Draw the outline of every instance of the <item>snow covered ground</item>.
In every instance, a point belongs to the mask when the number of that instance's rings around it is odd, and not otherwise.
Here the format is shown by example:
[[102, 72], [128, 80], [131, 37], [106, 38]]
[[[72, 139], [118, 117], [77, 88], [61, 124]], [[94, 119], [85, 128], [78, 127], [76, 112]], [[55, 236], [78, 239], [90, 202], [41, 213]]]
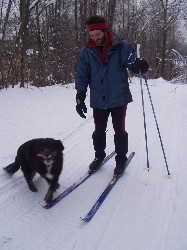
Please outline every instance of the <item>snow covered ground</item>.
[[[127, 113], [126, 126], [129, 136], [129, 152], [135, 151], [136, 155], [123, 176], [116, 185], [91, 222], [85, 223], [81, 221], [80, 216], [85, 216], [111, 178], [116, 162], [112, 159], [87, 181], [53, 208], [49, 210], [43, 209], [39, 203], [45, 204], [43, 199], [48, 187], [44, 179], [37, 175], [34, 180], [38, 189], [38, 193], [31, 193], [20, 170], [11, 178], [2, 168], [14, 161], [17, 149], [21, 144], [30, 139], [42, 137], [51, 137], [62, 140], [65, 147], [64, 156], [64, 168], [60, 178], [61, 187], [55, 194], [56, 196], [66, 189], [87, 171], [89, 163], [94, 159], [94, 152], [91, 137], [93, 130], [92, 110], [88, 108], [87, 119], [80, 118], [75, 110], [75, 90], [73, 84], [65, 86], [55, 86], [43, 88], [30, 87], [23, 89], [17, 88], [0, 91], [0, 136], [1, 140], [0, 151], [0, 250], [7, 250], [97, 250], [187, 250], [187, 157], [186, 150], [187, 133], [186, 129], [187, 121], [187, 85], [174, 85], [161, 79], [148, 81], [171, 175], [169, 179], [167, 172], [151, 107], [145, 85], [144, 89], [148, 136], [149, 155], [151, 168], [149, 173], [146, 168], [146, 156], [141, 99], [139, 79], [134, 77], [130, 86], [133, 96], [134, 102], [129, 104]], [[112, 124], [109, 119], [107, 138], [107, 154], [114, 149]], [[89, 106], [89, 97], [86, 98], [87, 106]]]

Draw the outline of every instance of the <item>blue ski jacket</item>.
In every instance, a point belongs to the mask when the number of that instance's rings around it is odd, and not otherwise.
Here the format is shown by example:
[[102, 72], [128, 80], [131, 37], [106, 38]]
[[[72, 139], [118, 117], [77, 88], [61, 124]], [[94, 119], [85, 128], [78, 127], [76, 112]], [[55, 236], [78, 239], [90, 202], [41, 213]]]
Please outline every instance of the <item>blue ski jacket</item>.
[[131, 69], [131, 65], [133, 64], [137, 57], [136, 50], [131, 44], [112, 33], [112, 42], [109, 47], [105, 57], [104, 63], [102, 63], [101, 59], [96, 49], [87, 45], [82, 48], [80, 52], [79, 58], [77, 64], [77, 72], [75, 84], [75, 88], [79, 91], [86, 92], [89, 85], [90, 91], [90, 105], [92, 108], [105, 109], [117, 107], [122, 106], [132, 101], [132, 96], [129, 87], [128, 79], [127, 68]]

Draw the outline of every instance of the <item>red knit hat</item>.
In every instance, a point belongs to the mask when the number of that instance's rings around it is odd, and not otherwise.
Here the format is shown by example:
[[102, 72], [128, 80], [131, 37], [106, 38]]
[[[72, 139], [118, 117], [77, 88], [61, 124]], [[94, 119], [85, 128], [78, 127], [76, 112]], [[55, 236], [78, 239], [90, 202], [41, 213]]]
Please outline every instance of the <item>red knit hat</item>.
[[106, 30], [107, 28], [106, 21], [104, 17], [99, 16], [95, 15], [97, 16], [90, 16], [86, 21], [86, 23], [85, 21], [87, 31], [98, 30]]
[[86, 26], [87, 31], [98, 30], [106, 30], [107, 28], [107, 27], [106, 23], [92, 23], [94, 24], [90, 24]]

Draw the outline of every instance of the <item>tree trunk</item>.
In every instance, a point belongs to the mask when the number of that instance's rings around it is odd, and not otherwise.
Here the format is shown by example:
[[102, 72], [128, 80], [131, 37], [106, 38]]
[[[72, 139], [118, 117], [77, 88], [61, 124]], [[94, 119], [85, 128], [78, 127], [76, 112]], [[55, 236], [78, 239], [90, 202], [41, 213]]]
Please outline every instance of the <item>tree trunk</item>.
[[3, 42], [5, 38], [6, 30], [7, 26], [9, 17], [12, 4], [12, 0], [9, 0], [8, 4], [8, 8], [7, 9], [5, 18], [4, 23], [2, 30], [2, 40]]
[[21, 42], [20, 40], [21, 45], [21, 49], [20, 74], [21, 80], [20, 87], [24, 87], [25, 74], [26, 54], [27, 45], [28, 35], [29, 16], [30, 13], [29, 12], [30, 0], [20, 0], [20, 36]]
[[115, 10], [116, 6], [116, 0], [109, 0], [108, 9], [108, 18], [107, 16], [108, 22], [108, 28], [111, 29], [112, 29], [114, 21]]

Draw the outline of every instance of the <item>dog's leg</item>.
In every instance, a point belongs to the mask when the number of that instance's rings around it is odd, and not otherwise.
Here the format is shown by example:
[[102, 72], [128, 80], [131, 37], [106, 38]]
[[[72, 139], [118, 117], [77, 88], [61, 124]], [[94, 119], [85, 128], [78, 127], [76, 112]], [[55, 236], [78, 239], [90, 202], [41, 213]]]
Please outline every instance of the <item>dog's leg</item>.
[[30, 167], [25, 166], [21, 168], [23, 169], [22, 170], [25, 178], [30, 190], [33, 192], [37, 192], [37, 188], [35, 186], [33, 182], [33, 179], [35, 175], [35, 172], [32, 171], [28, 168]]
[[[45, 177], [44, 177], [48, 184], [51, 185], [52, 185], [53, 181]], [[54, 189], [56, 189], [54, 190], [59, 189], [60, 185], [57, 181], [56, 186]]]
[[29, 179], [29, 180], [25, 177], [26, 180], [28, 184], [29, 188], [32, 192], [37, 192], [38, 191], [34, 184], [32, 180]]
[[53, 193], [55, 193], [51, 190], [50, 189], [49, 187], [47, 194], [46, 192], [46, 194], [44, 200], [45, 198], [46, 203], [48, 203], [52, 201], [53, 199]]
[[59, 188], [60, 184], [58, 183], [58, 179], [59, 178], [55, 177], [54, 178], [52, 181], [47, 179], [46, 177], [47, 182], [50, 184], [50, 185], [48, 190], [46, 194], [44, 200], [45, 198], [46, 203], [48, 203], [52, 201], [53, 199], [53, 193], [57, 190], [55, 189]]

